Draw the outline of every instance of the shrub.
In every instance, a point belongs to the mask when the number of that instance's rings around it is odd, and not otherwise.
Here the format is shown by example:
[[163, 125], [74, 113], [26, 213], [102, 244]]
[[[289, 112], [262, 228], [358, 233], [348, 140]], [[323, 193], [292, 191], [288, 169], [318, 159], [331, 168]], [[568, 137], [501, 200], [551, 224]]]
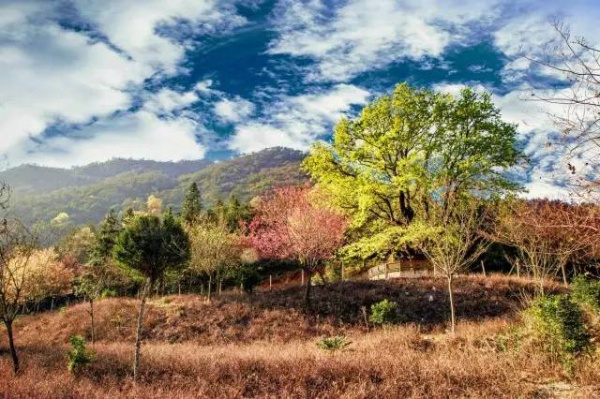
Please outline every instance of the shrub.
[[93, 351], [86, 350], [86, 342], [84, 338], [79, 335], [71, 336], [70, 341], [72, 349], [68, 351], [67, 356], [68, 360], [67, 367], [70, 372], [75, 373], [79, 372], [83, 368], [93, 360], [94, 356]]
[[317, 347], [324, 350], [334, 353], [332, 352], [343, 349], [352, 343], [344, 336], [335, 336], [333, 337], [325, 337], [321, 339], [321, 340], [317, 342]]
[[526, 319], [530, 325], [532, 332], [541, 344], [543, 348], [560, 361], [567, 371], [571, 371], [576, 357], [586, 351], [590, 345], [590, 338], [586, 331], [582, 312], [578, 304], [573, 301], [566, 295], [551, 295], [537, 298], [525, 312]]
[[573, 279], [572, 288], [572, 300], [581, 305], [581, 306], [588, 307], [600, 313], [600, 281], [593, 281], [588, 279], [581, 275]]
[[396, 302], [390, 301], [387, 298], [381, 301], [372, 305], [371, 308], [371, 314], [369, 318], [370, 322], [374, 324], [384, 325], [388, 324], [392, 324], [397, 322], [398, 318], [397, 311], [398, 306]]

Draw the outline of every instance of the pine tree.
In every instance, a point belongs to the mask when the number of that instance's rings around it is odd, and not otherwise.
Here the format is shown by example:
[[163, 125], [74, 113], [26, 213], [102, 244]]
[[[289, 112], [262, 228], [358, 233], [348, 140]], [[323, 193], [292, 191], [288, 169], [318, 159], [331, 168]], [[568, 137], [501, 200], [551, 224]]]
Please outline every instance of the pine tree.
[[116, 215], [115, 211], [111, 209], [109, 213], [101, 223], [99, 232], [98, 232], [96, 244], [93, 250], [92, 259], [96, 262], [104, 262], [112, 256], [112, 251], [116, 240], [121, 230], [121, 225]]
[[188, 223], [192, 223], [197, 220], [200, 216], [202, 210], [201, 197], [197, 184], [194, 181], [190, 186], [184, 198], [182, 206], [181, 216], [184, 221]]

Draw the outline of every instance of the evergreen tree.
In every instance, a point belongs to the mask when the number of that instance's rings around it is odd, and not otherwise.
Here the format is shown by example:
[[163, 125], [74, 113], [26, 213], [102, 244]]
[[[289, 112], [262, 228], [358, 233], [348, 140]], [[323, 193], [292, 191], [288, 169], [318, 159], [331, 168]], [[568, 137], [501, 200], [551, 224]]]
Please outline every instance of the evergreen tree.
[[119, 235], [113, 250], [116, 261], [124, 268], [135, 272], [145, 278], [145, 283], [141, 292], [140, 305], [138, 316], [134, 358], [134, 381], [138, 376], [140, 350], [142, 335], [142, 324], [146, 300], [151, 288], [170, 270], [181, 271], [187, 264], [190, 257], [190, 242], [188, 236], [179, 222], [175, 220], [171, 212], [167, 212], [162, 218], [156, 215], [145, 215], [135, 216], [124, 228]]
[[201, 197], [197, 184], [194, 181], [190, 186], [184, 198], [182, 206], [181, 215], [182, 219], [187, 223], [192, 223], [197, 220], [200, 216], [202, 210]]
[[102, 222], [97, 236], [96, 243], [92, 252], [92, 259], [94, 263], [99, 262], [103, 263], [112, 256], [112, 251], [118, 236], [121, 230], [121, 225], [116, 215], [115, 211], [112, 208], [109, 213]]

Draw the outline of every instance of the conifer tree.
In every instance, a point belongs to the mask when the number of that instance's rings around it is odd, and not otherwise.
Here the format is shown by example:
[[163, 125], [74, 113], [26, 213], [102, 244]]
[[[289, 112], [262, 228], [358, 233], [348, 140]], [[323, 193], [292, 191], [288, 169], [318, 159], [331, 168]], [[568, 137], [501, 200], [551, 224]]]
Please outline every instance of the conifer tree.
[[202, 210], [201, 197], [197, 184], [194, 181], [190, 186], [184, 198], [182, 206], [181, 214], [182, 220], [190, 224], [197, 220], [200, 216]]

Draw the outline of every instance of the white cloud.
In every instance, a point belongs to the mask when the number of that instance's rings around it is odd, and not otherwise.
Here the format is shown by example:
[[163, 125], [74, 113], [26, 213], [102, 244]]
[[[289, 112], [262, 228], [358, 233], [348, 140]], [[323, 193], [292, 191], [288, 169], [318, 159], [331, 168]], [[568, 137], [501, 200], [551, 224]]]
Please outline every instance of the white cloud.
[[[344, 81], [364, 71], [386, 66], [392, 62], [406, 58], [419, 60], [426, 56], [439, 57], [449, 44], [467, 40], [468, 24], [494, 18], [497, 1], [426, 0], [421, 2], [388, 0], [350, 0], [333, 10], [321, 0], [302, 2], [286, 0], [280, 2], [280, 15], [277, 21], [279, 36], [271, 45], [269, 52], [273, 54], [287, 54], [299, 57], [310, 57], [318, 62], [317, 69], [307, 77], [314, 80]], [[326, 17], [330, 12], [334, 14], [333, 18]]]
[[236, 123], [246, 119], [253, 114], [255, 107], [253, 103], [239, 97], [230, 100], [226, 98], [218, 102], [214, 106], [214, 111], [216, 115], [224, 121]]
[[173, 24], [179, 20], [190, 21], [193, 27], [207, 31], [213, 31], [222, 26], [232, 27], [242, 25], [246, 23], [245, 19], [233, 13], [231, 9], [220, 7], [223, 3], [218, 0], [126, 0], [105, 0], [99, 1], [77, 0], [78, 9], [82, 16], [93, 23], [110, 41], [120, 49], [124, 51], [136, 61], [167, 73], [175, 73], [184, 54], [185, 46], [157, 33], [156, 28], [161, 24]]
[[181, 93], [168, 88], [162, 88], [160, 91], [153, 95], [149, 95], [147, 100], [144, 105], [144, 109], [156, 114], [161, 114], [170, 113], [187, 107], [200, 99], [198, 95], [195, 91], [190, 91]]
[[265, 117], [255, 121], [249, 121], [241, 123], [236, 127], [235, 133], [229, 144], [229, 148], [243, 153], [254, 152], [266, 148], [276, 146], [284, 146], [299, 149], [306, 149], [317, 138], [330, 132], [332, 125], [339, 121], [343, 116], [351, 111], [353, 105], [365, 105], [370, 96], [369, 92], [353, 85], [339, 84], [330, 90], [296, 96], [289, 96], [283, 97], [268, 106], [264, 112]]
[[[184, 130], [191, 132], [188, 119], [177, 120], [173, 113], [199, 100], [198, 93], [210, 91], [210, 82], [200, 82], [194, 91], [180, 93], [163, 87], [155, 96], [144, 92], [143, 85], [146, 80], [179, 71], [188, 43], [170, 39], [159, 33], [159, 26], [186, 21], [192, 31], [212, 32], [222, 26], [226, 29], [243, 24], [245, 20], [216, 0], [197, 1], [193, 0], [133, 0], [73, 1], [69, 16], [58, 13], [64, 3], [39, 0], [12, 0], [0, 4], [0, 131], [0, 155], [11, 164], [48, 159], [52, 164], [53, 151], [46, 158], [42, 152], [45, 148], [55, 150], [58, 143], [75, 146], [66, 150], [77, 163], [85, 155], [96, 161], [100, 153], [110, 148], [105, 144], [115, 139], [111, 132], [120, 132], [122, 142], [133, 143], [133, 139], [151, 137], [153, 142], [163, 142], [159, 135], [180, 137]], [[90, 124], [97, 125], [86, 129], [86, 140], [66, 137], [53, 137], [44, 132], [53, 125]], [[94, 40], [84, 31], [69, 30], [57, 22], [59, 18], [82, 21], [94, 31]], [[128, 113], [135, 98], [141, 96], [145, 102], [144, 110], [134, 115]], [[136, 129], [142, 126], [156, 132], [151, 136], [140, 136]], [[130, 156], [154, 154], [131, 146]], [[175, 151], [173, 146], [164, 146], [174, 151], [172, 157], [187, 157], [186, 150]], [[60, 135], [80, 137], [79, 131], [66, 131]], [[202, 153], [186, 142], [188, 148], [197, 156]], [[168, 123], [150, 114], [167, 115]], [[114, 146], [116, 153], [109, 156], [123, 153]], [[67, 156], [59, 162], [69, 162]], [[124, 126], [132, 127], [130, 133]]]
[[15, 151], [15, 156], [18, 161], [20, 157], [30, 162], [51, 166], [64, 167], [75, 165], [82, 165], [96, 161], [104, 161], [115, 157], [169, 161], [175, 161], [183, 159], [200, 159], [204, 157], [205, 149], [196, 142], [195, 134], [199, 128], [198, 124], [194, 120], [186, 118], [159, 118], [154, 113], [143, 110], [122, 117], [99, 122], [81, 131], [78, 137], [55, 136], [34, 147], [22, 147]]

